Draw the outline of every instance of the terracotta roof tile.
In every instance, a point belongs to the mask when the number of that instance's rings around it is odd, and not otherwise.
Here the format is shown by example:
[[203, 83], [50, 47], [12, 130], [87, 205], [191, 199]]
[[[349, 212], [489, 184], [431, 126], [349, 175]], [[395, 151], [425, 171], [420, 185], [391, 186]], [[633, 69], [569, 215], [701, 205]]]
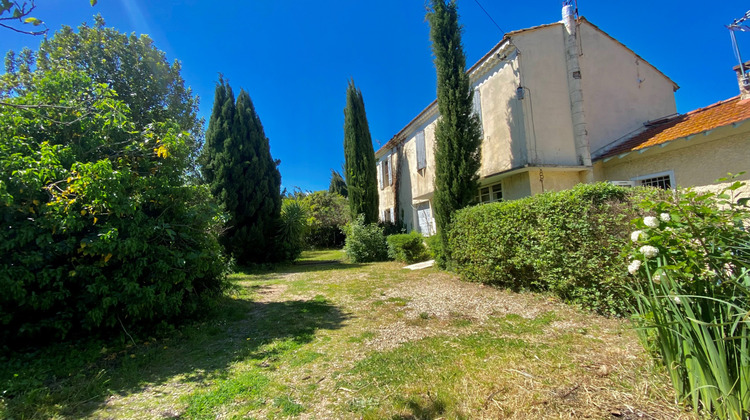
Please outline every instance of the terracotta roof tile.
[[618, 145], [600, 157], [605, 158], [662, 144], [681, 138], [705, 132], [717, 128], [750, 119], [750, 99], [742, 100], [739, 96], [675, 117], [658, 125], [651, 127]]

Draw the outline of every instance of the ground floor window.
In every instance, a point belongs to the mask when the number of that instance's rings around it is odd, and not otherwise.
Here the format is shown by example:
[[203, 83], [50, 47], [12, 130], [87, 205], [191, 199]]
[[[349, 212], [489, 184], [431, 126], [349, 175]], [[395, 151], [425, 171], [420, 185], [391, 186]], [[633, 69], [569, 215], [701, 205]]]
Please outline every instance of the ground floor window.
[[480, 188], [478, 194], [477, 199], [477, 203], [481, 203], [481, 204], [493, 202], [502, 201], [503, 197], [502, 190], [502, 183], [498, 183]]
[[393, 211], [394, 210], [390, 208], [383, 210], [382, 221], [390, 223], [394, 222]]
[[673, 171], [668, 171], [636, 177], [632, 179], [637, 185], [642, 186], [654, 187], [664, 189], [670, 189], [674, 188], [674, 175]]

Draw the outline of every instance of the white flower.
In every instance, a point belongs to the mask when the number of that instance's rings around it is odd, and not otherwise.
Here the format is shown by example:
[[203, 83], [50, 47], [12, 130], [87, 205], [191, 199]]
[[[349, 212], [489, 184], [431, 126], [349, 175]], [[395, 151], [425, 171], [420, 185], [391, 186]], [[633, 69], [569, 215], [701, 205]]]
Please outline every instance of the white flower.
[[648, 238], [647, 234], [641, 230], [637, 230], [631, 233], [631, 240], [634, 242], [638, 242], [640, 238], [644, 240]]
[[645, 225], [650, 228], [657, 228], [659, 225], [659, 221], [656, 217], [652, 216], [645, 216], [643, 220]]
[[652, 277], [651, 279], [654, 283], [659, 284], [661, 281], [661, 273], [655, 273]]
[[652, 258], [658, 255], [659, 252], [657, 248], [653, 246], [647, 245], [643, 245], [639, 250], [644, 256], [646, 258]]
[[635, 260], [630, 263], [628, 267], [628, 271], [631, 275], [635, 275], [638, 271], [642, 263], [640, 260]]
[[669, 213], [661, 213], [659, 217], [660, 218], [662, 222], [668, 222], [672, 219], [671, 218]]
[[681, 301], [679, 297], [678, 296], [674, 296], [676, 297], [673, 297], [673, 301], [678, 305], [682, 304], [681, 303]]

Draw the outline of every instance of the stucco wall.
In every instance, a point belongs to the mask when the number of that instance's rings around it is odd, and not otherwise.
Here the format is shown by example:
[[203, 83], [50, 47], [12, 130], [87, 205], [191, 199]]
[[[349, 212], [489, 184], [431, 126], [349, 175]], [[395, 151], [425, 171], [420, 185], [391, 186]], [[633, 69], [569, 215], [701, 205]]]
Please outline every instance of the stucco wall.
[[[673, 170], [676, 186], [687, 187], [713, 184], [716, 179], [726, 176], [727, 172], [736, 173], [743, 171], [750, 171], [750, 128], [744, 124], [738, 129], [727, 127], [715, 130], [707, 136], [699, 135], [690, 140], [679, 139], [662, 147], [653, 147], [642, 153], [633, 152], [620, 159], [616, 157], [606, 162], [596, 163], [602, 169], [595, 172], [604, 176], [598, 180], [629, 180], [635, 177]], [[750, 175], [746, 174], [739, 179], [750, 179]]]
[[516, 99], [516, 89], [520, 84], [520, 76], [518, 70], [518, 57], [513, 57], [498, 64], [477, 83], [480, 92], [484, 137], [482, 143], [480, 176], [486, 176], [522, 166], [528, 162], [527, 157], [528, 152], [525, 137], [525, 130], [523, 101]]
[[576, 155], [571, 114], [570, 97], [568, 92], [567, 67], [565, 59], [564, 28], [562, 23], [523, 32], [513, 36], [512, 41], [519, 51], [520, 81], [526, 89], [523, 107], [526, 117], [528, 154], [530, 163], [564, 165], [577, 165], [578, 161]]
[[503, 200], [514, 200], [526, 197], [531, 195], [531, 191], [529, 181], [529, 172], [522, 172], [522, 173], [513, 175], [502, 180], [503, 184]]
[[543, 180], [540, 177], [540, 170], [536, 168], [529, 173], [530, 188], [532, 195], [539, 194], [543, 192], [558, 191], [569, 189], [581, 182], [580, 172], [576, 171], [567, 171], [547, 169], [542, 168]]
[[395, 170], [397, 163], [397, 158], [395, 150], [391, 150], [379, 159], [376, 161], [377, 175], [377, 183], [379, 203], [379, 219], [382, 219], [383, 212], [387, 209], [394, 207], [395, 199], [394, 195], [395, 177], [394, 180], [394, 185], [388, 185], [387, 178], [383, 182], [384, 188], [380, 189], [382, 173], [380, 167], [381, 162], [391, 158], [392, 171], [392, 178], [395, 174]]
[[590, 145], [590, 149], [592, 153], [627, 134], [643, 127], [644, 122], [676, 113], [673, 82], [620, 43], [599, 31], [589, 23], [584, 21], [579, 27], [578, 32], [582, 54], [579, 59], [581, 69], [584, 106]]

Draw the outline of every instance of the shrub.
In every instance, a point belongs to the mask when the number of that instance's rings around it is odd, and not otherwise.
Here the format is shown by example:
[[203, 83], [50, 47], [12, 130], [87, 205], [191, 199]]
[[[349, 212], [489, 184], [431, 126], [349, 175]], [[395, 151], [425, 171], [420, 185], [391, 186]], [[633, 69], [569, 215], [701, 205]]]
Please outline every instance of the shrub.
[[423, 261], [428, 259], [429, 255], [424, 243], [424, 237], [415, 230], [408, 234], [401, 234], [391, 235], [386, 237], [388, 245], [388, 257], [404, 263], [413, 263]]
[[632, 234], [628, 252], [632, 257], [628, 270], [636, 279], [632, 292], [635, 299], [634, 319], [645, 345], [654, 344], [669, 372], [679, 399], [691, 401], [697, 411], [701, 406], [720, 418], [742, 419], [750, 415], [750, 308], [750, 234], [743, 225], [750, 219], [750, 211], [745, 205], [738, 205], [734, 192], [743, 184], [736, 182], [719, 194], [687, 192], [666, 200], [645, 200], [642, 205], [649, 215], [635, 221], [636, 230]]
[[427, 246], [427, 252], [431, 259], [437, 260], [441, 258], [442, 252], [442, 243], [438, 235], [433, 235], [423, 238]]
[[[34, 339], [51, 340], [65, 337], [69, 333], [149, 326], [180, 319], [198, 308], [204, 297], [222, 292], [227, 285], [224, 273], [226, 265], [217, 240], [221, 216], [204, 187], [186, 184], [193, 138], [170, 121], [154, 122], [142, 130], [136, 128], [127, 109], [106, 86], [94, 84], [87, 75], [77, 72], [34, 72], [32, 82], [35, 88], [9, 100], [19, 107], [4, 107], [0, 112], [0, 216], [5, 227], [0, 233], [0, 342], [8, 343]], [[40, 104], [54, 104], [49, 107], [36, 107]]]
[[383, 230], [385, 237], [393, 235], [404, 234], [406, 233], [406, 228], [403, 222], [399, 221], [394, 222], [392, 221], [379, 221], [378, 224]]
[[315, 248], [340, 248], [344, 243], [345, 238], [344, 227], [350, 220], [350, 211], [348, 205], [347, 199], [337, 193], [333, 193], [326, 191], [317, 191], [306, 195], [300, 199], [301, 203], [308, 208], [308, 221], [309, 229], [306, 235], [305, 241], [307, 246]]
[[299, 257], [304, 246], [305, 236], [308, 230], [307, 219], [307, 210], [299, 201], [291, 199], [285, 199], [282, 204], [279, 233], [276, 242], [280, 248], [279, 255], [284, 261], [293, 261]]
[[388, 255], [388, 249], [385, 237], [383, 233], [383, 229], [374, 223], [370, 224], [364, 224], [364, 215], [359, 215], [356, 220], [347, 225], [346, 232], [346, 242], [344, 248], [347, 257], [353, 262], [364, 262], [383, 261], [387, 259]]
[[628, 307], [626, 301], [628, 294], [624, 283], [623, 268], [626, 264], [620, 252], [628, 239], [629, 221], [636, 215], [629, 202], [627, 189], [602, 183], [589, 185], [582, 184], [570, 190], [546, 193], [520, 200], [471, 207], [457, 212], [449, 236], [453, 266], [464, 279], [497, 284], [515, 289], [550, 290], [564, 299], [601, 312], [623, 314]]

